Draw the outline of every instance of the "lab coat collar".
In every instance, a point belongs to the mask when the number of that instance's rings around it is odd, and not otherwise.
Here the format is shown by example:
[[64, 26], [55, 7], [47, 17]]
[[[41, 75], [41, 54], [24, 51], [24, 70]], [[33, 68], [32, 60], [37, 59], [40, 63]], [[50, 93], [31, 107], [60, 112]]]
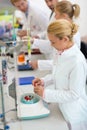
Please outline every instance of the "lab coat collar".
[[[73, 51], [75, 49], [76, 51], [78, 48], [77, 45], [74, 44], [73, 46], [63, 51], [58, 51], [58, 55], [66, 55], [66, 54], [72, 54]], [[75, 48], [76, 48], [76, 49]]]
[[51, 13], [49, 19], [50, 20], [53, 15], [54, 11], [51, 11]]

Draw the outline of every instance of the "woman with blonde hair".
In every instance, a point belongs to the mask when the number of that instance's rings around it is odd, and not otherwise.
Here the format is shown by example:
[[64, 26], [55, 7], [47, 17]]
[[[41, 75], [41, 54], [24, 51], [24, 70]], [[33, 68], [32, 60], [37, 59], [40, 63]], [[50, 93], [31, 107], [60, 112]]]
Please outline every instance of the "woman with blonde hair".
[[[57, 51], [57, 55], [55, 65], [53, 69], [53, 73], [46, 76], [40, 79], [38, 78], [34, 79], [32, 83], [34, 87], [34, 92], [40, 96], [47, 102], [54, 103], [58, 103], [58, 105], [67, 123], [69, 130], [86, 130], [87, 128], [87, 97], [85, 87], [86, 87], [87, 65], [85, 59], [83, 55], [77, 46], [73, 41], [73, 37], [76, 33], [78, 29], [78, 26], [75, 24], [66, 20], [62, 19], [61, 19], [53, 22], [49, 25], [47, 30], [49, 41], [50, 39], [51, 44]], [[50, 88], [51, 86], [51, 90]]]
[[[71, 22], [75, 19], [79, 17], [80, 13], [80, 8], [78, 4], [73, 4], [70, 2], [66, 0], [67, 1], [61, 1], [57, 2], [54, 8], [55, 16], [56, 19], [65, 19]], [[33, 68], [35, 69], [39, 68], [37, 69], [44, 70], [42, 69], [52, 70], [53, 66], [54, 52], [54, 51], [50, 44], [50, 41], [43, 41], [45, 42], [40, 42], [35, 44], [34, 46], [35, 46], [40, 49], [40, 51], [46, 55], [49, 55], [50, 58], [47, 60], [43, 60], [33, 61], [30, 63]], [[74, 35], [73, 39], [75, 43], [78, 47], [80, 50], [80, 41], [81, 43], [80, 39], [80, 35], [79, 31]]]
[[[79, 17], [80, 13], [80, 6], [77, 4], [73, 4], [69, 1], [66, 0], [59, 2], [55, 5], [55, 18], [57, 19], [61, 19], [62, 18], [67, 20], [71, 22], [75, 20]], [[81, 39], [80, 38], [80, 33], [78, 32], [74, 35], [73, 39], [79, 48], [80, 48]]]

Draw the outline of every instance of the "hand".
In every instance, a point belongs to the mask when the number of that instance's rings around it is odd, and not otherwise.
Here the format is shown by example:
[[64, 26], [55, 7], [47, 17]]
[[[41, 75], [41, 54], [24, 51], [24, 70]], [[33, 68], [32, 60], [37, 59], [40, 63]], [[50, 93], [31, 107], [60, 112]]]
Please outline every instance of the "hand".
[[19, 30], [17, 33], [18, 36], [22, 38], [22, 37], [27, 36], [27, 30]]
[[32, 84], [35, 88], [37, 85], [42, 86], [43, 84], [42, 80], [38, 78], [35, 78], [32, 82]]
[[37, 86], [34, 86], [34, 92], [40, 96], [43, 97], [44, 91], [44, 87], [39, 85], [35, 85]]
[[39, 54], [37, 53], [41, 54], [40, 50], [37, 48], [36, 49], [32, 49], [32, 53], [34, 53]]
[[38, 69], [38, 62], [36, 61], [30, 61], [29, 63], [32, 68], [34, 69]]
[[33, 36], [33, 38], [40, 39], [40, 37], [38, 36]]

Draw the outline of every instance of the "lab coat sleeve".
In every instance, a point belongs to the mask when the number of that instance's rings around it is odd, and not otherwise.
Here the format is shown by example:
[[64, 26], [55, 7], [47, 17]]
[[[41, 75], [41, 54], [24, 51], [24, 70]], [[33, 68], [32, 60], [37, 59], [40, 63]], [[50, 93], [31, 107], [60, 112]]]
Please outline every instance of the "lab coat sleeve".
[[52, 70], [53, 68], [53, 60], [38, 60], [38, 69], [41, 70]]
[[[52, 90], [50, 89], [45, 89], [44, 92], [44, 100], [48, 102], [53, 102], [62, 103], [66, 103], [74, 101], [79, 99], [81, 95], [85, 92], [85, 84], [86, 76], [86, 72], [85, 68], [83, 64], [79, 64], [75, 66], [70, 74], [69, 79], [69, 89], [67, 90], [63, 89], [59, 90], [57, 89]], [[54, 87], [55, 88], [55, 84]]]
[[30, 31], [31, 35], [31, 36], [35, 36], [39, 33], [40, 33], [44, 32], [47, 28], [49, 20], [48, 16], [45, 11], [40, 8], [40, 7], [35, 4], [35, 2], [29, 1], [29, 8], [28, 13], [29, 11], [27, 19], [24, 15], [24, 20], [25, 22], [23, 28], [23, 29], [27, 29], [29, 25], [29, 27], [31, 32]]
[[47, 15], [47, 14], [42, 11], [41, 10], [41, 13], [39, 9], [37, 14], [39, 15], [36, 17], [37, 23], [40, 27], [42, 31], [46, 31], [48, 26], [49, 20], [48, 16]]
[[30, 26], [31, 34], [32, 36], [36, 36], [38, 33], [42, 33], [42, 32], [46, 31], [48, 25], [49, 19], [48, 14], [47, 16], [47, 12], [44, 11], [46, 10], [44, 10], [39, 6], [35, 4], [35, 2], [30, 1], [32, 2], [30, 2], [29, 0], [30, 4], [29, 15], [28, 19], [30, 19]]
[[50, 89], [50, 85], [51, 86], [55, 87], [53, 86], [54, 82], [54, 79], [52, 74], [49, 74], [44, 77], [40, 79], [42, 79], [44, 83], [44, 87], [49, 87]]
[[49, 40], [44, 40], [38, 39], [34, 39], [34, 43], [32, 45], [32, 49], [34, 49], [38, 48], [39, 49], [41, 53], [47, 54], [51, 53], [53, 49], [51, 45]]
[[47, 33], [48, 32], [44, 31], [38, 34], [38, 35], [40, 39], [47, 39]]

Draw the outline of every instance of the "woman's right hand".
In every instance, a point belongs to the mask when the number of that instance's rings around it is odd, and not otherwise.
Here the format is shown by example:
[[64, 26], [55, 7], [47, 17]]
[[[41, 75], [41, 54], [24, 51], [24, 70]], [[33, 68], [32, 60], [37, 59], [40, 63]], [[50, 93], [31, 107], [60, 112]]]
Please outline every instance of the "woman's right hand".
[[41, 87], [42, 83], [41, 79], [37, 78], [36, 78], [32, 81], [32, 85], [35, 87], [39, 85], [40, 85]]
[[32, 68], [34, 69], [38, 69], [38, 61], [30, 61], [29, 63]]
[[18, 36], [22, 38], [22, 37], [27, 36], [27, 30], [19, 30], [17, 33]]

